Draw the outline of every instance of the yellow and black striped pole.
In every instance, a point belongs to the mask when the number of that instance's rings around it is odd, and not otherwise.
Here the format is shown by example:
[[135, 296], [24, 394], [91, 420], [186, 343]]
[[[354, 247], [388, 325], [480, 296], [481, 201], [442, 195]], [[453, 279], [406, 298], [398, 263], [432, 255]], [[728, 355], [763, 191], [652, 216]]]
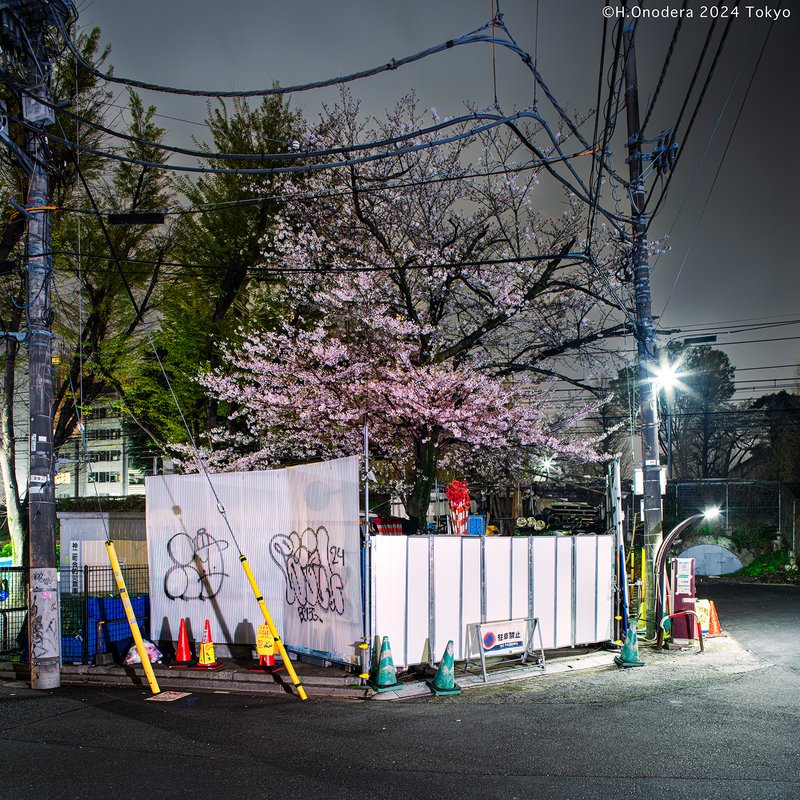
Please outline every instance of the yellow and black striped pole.
[[118, 590], [138, 653], [148, 681], [150, 688], [154, 695], [161, 692], [157, 681], [132, 608], [114, 545], [111, 540], [106, 540], [106, 546]]
[[301, 700], [306, 700], [307, 696], [295, 671], [262, 595], [247, 561], [246, 556], [242, 554], [239, 558], [251, 587], [254, 593], [256, 600], [275, 641], [275, 645], [278, 649], [282, 658], [283, 663], [298, 694]]

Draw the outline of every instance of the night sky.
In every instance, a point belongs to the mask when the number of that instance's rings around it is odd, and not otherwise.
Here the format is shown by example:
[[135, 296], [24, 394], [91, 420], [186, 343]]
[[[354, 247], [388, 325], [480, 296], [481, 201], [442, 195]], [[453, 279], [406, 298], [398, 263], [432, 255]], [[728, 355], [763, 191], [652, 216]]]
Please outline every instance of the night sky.
[[[670, 236], [671, 251], [658, 259], [653, 274], [653, 309], [664, 328], [683, 328], [690, 335], [800, 319], [796, 257], [798, 150], [792, 139], [800, 127], [796, 97], [796, 50], [800, 35], [800, 9], [775, 23], [739, 121], [733, 128], [771, 23], [755, 17], [756, 9], [778, 9], [778, 4], [740, 7], [665, 201], [651, 227], [651, 237]], [[492, 0], [405, 0], [401, 3], [349, 0], [276, 3], [254, 0], [213, 3], [206, 0], [139, 0], [132, 2], [87, 2], [79, 5], [81, 27], [100, 26], [117, 75], [176, 86], [210, 89], [247, 89], [301, 83], [376, 66], [468, 32], [491, 19]], [[502, 0], [500, 7], [512, 35], [535, 59], [543, 77], [561, 104], [573, 112], [586, 112], [595, 105], [603, 24], [603, 3], [586, 0]], [[475, 44], [444, 52], [408, 67], [349, 85], [367, 111], [379, 114], [413, 89], [426, 107], [434, 106], [442, 117], [459, 115], [468, 103], [483, 109], [494, 104], [492, 46]], [[739, 369], [736, 399], [748, 399], [786, 386], [795, 369], [800, 357], [800, 323], [723, 335], [717, 342]], [[712, 20], [701, 18], [702, 4], [689, 0], [695, 16], [686, 19], [646, 135], [653, 135], [674, 125]], [[640, 103], [644, 111], [654, 90], [675, 25], [675, 19], [641, 19], [637, 33]], [[162, 114], [183, 119], [159, 118], [170, 144], [187, 144], [192, 134], [202, 139], [206, 100], [142, 93]], [[504, 113], [532, 104], [532, 77], [515, 54], [496, 48], [497, 99]], [[313, 120], [322, 103], [336, 100], [336, 89], [300, 94], [292, 100]], [[682, 136], [726, 23], [720, 20], [681, 128]], [[624, 111], [612, 143], [614, 166], [626, 175]], [[555, 122], [556, 114], [538, 90], [537, 100], [544, 117]], [[644, 9], [680, 9], [680, 0], [644, 4]], [[712, 192], [712, 186], [732, 130], [733, 138]], [[605, 64], [612, 52], [610, 24]], [[592, 120], [581, 129], [591, 139]]]

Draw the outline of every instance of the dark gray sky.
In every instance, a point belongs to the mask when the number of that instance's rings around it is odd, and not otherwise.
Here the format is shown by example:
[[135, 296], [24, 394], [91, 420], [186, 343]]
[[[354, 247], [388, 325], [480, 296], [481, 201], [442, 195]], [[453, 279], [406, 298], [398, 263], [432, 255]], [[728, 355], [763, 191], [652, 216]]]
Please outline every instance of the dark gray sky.
[[[769, 25], [744, 6], [731, 26], [729, 38], [672, 183], [668, 199], [652, 226], [651, 234], [658, 238], [670, 232], [671, 251], [659, 258], [653, 273], [653, 308], [665, 327], [710, 325], [725, 331], [732, 320], [757, 320], [756, 324], [800, 319], [795, 231], [798, 225], [798, 149], [792, 141], [800, 126], [796, 95], [800, 8], [776, 22], [713, 192], [709, 193]], [[217, 89], [242, 89], [295, 84], [368, 68], [417, 51], [474, 29], [491, 18], [492, 0], [406, 0], [402, 3], [358, 0], [271, 2], [264, 0], [159, 0], [95, 2], [80, 4], [80, 25], [101, 27], [117, 75], [177, 86]], [[536, 57], [539, 70], [559, 101], [571, 111], [586, 111], [595, 104], [604, 4], [589, 0], [501, 0], [506, 23], [521, 46]], [[426, 106], [435, 106], [442, 116], [460, 114], [466, 104], [487, 107], [493, 103], [492, 50], [487, 44], [454, 49], [393, 72], [350, 85], [367, 111], [379, 114], [413, 88]], [[799, 324], [721, 336], [718, 343], [739, 369], [741, 400], [771, 391], [772, 380], [790, 377], [800, 359]], [[702, 3], [689, 0], [695, 16], [686, 20], [647, 134], [653, 134], [674, 124], [711, 21], [701, 18]], [[641, 104], [645, 108], [656, 84], [675, 23], [672, 19], [642, 19], [636, 36]], [[161, 118], [171, 144], [185, 144], [192, 133], [202, 138], [205, 100], [144, 94], [163, 113], [189, 122]], [[532, 103], [532, 80], [517, 56], [498, 48], [496, 55], [498, 101], [505, 112]], [[300, 94], [292, 101], [311, 118], [336, 90]], [[625, 123], [621, 117], [613, 145], [615, 166], [625, 173], [623, 138]], [[724, 26], [720, 21], [700, 78], [702, 83]], [[643, 3], [645, 9], [680, 9], [681, 1]], [[549, 120], [556, 115], [539, 93], [539, 107]], [[588, 139], [593, 129], [589, 122], [583, 130]], [[755, 344], [730, 344], [754, 339], [763, 340]]]

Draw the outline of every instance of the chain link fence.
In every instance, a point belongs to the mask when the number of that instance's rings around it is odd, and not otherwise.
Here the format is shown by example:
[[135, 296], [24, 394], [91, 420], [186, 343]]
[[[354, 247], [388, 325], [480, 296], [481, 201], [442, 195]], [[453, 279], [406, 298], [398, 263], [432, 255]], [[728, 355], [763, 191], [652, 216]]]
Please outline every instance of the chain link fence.
[[717, 521], [698, 524], [698, 530], [727, 536], [738, 546], [753, 551], [768, 549], [780, 537], [784, 546], [792, 547], [796, 529], [797, 504], [794, 495], [783, 483], [769, 481], [742, 481], [718, 479], [674, 482], [668, 483], [664, 504], [664, 529], [668, 530], [683, 519], [712, 507], [719, 508], [722, 513]]
[[[99, 654], [107, 654], [113, 660], [121, 661], [133, 640], [111, 567], [85, 566], [80, 568], [61, 571], [59, 585], [60, 598], [62, 662], [67, 663], [93, 664]], [[0, 569], [0, 659], [28, 661], [28, 567], [6, 567]], [[133, 610], [143, 636], [149, 628], [149, 568], [145, 565], [121, 567]]]
[[27, 652], [27, 633], [28, 591], [29, 580], [28, 569], [23, 567], [2, 567], [0, 571], [0, 658], [18, 658]]
[[[130, 628], [111, 568], [98, 566], [84, 567], [61, 572], [60, 589], [61, 593], [62, 659], [64, 663], [93, 663], [99, 655], [108, 654], [113, 660], [120, 661], [132, 642]], [[147, 565], [122, 566], [122, 571], [133, 612], [144, 637], [149, 627], [149, 570]]]

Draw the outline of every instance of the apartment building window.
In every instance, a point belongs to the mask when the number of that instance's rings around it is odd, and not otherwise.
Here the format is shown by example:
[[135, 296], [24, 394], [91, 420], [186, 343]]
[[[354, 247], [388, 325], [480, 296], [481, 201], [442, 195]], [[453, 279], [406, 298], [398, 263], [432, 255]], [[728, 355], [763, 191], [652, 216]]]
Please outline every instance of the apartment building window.
[[119, 429], [112, 429], [109, 428], [105, 429], [90, 429], [86, 431], [86, 437], [88, 441], [116, 440], [121, 438], [123, 432]]
[[98, 471], [89, 473], [88, 482], [91, 483], [118, 483], [121, 479], [121, 475], [119, 472], [105, 471]]
[[91, 463], [106, 462], [114, 462], [122, 460], [122, 452], [119, 450], [109, 450], [107, 451], [89, 451], [88, 455]]

